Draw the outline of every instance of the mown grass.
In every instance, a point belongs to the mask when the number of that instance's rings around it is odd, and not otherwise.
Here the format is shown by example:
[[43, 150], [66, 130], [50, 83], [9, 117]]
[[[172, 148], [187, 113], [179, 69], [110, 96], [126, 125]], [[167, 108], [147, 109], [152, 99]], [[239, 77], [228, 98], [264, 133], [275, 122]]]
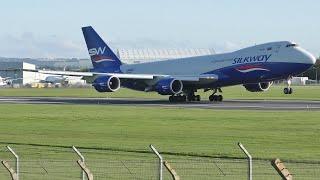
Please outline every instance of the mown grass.
[[[148, 92], [148, 93], [130, 90], [122, 87], [119, 91], [112, 93], [101, 93], [97, 92], [92, 88], [49, 88], [43, 89], [19, 88], [15, 89], [9, 88], [2, 88], [0, 91], [0, 96], [34, 96], [57, 97], [101, 97], [124, 98], [140, 98], [163, 99], [167, 99], [167, 96], [162, 96], [154, 92]], [[254, 93], [246, 91], [244, 87], [240, 86], [224, 87], [223, 90], [223, 94], [225, 99], [274, 99], [279, 100], [283, 99], [290, 100], [320, 100], [320, 86], [294, 86], [294, 94], [290, 95], [285, 95], [283, 92], [283, 86], [272, 86], [269, 91], [264, 92], [260, 92]], [[203, 100], [207, 100], [211, 92], [204, 92], [200, 90], [197, 93], [201, 95]]]
[[[92, 171], [96, 179], [135, 179], [139, 178], [156, 179], [157, 175], [157, 160], [148, 147], [149, 144], [154, 144], [162, 154], [176, 169], [182, 179], [246, 179], [246, 160], [237, 160], [232, 158], [245, 158], [237, 146], [237, 142], [242, 142], [254, 157], [254, 177], [261, 179], [274, 179], [279, 178], [266, 159], [278, 157], [283, 160], [304, 161], [318, 161], [320, 154], [320, 145], [319, 141], [320, 129], [319, 121], [320, 111], [249, 111], [169, 108], [121, 106], [83, 105], [56, 105], [0, 104], [0, 160], [9, 160], [13, 158], [5, 149], [5, 145], [10, 145], [19, 155], [21, 159], [21, 179], [59, 179], [63, 180], [79, 178], [79, 168], [75, 162], [78, 157], [71, 151], [71, 146], [75, 144], [85, 156], [87, 164]], [[298, 179], [317, 179], [319, 172], [319, 163], [285, 163]], [[0, 167], [0, 179], [9, 179], [9, 173]], [[165, 179], [170, 179], [170, 175], [165, 171]], [[10, 165], [14, 165], [14, 161], [10, 161]]]
[[[242, 142], [254, 157], [254, 177], [261, 179], [274, 179], [279, 178], [268, 162], [263, 160], [278, 157], [286, 161], [286, 165], [297, 178], [306, 179], [315, 179], [319, 178], [320, 136], [320, 127], [319, 123], [320, 111], [255, 111], [196, 109], [147, 107], [90, 105], [46, 105], [0, 104], [0, 160], [13, 158], [5, 149], [5, 145], [10, 145], [21, 156], [21, 179], [74, 179], [79, 178], [79, 168], [75, 162], [77, 158], [70, 148], [73, 144], [80, 149], [87, 159], [86, 161], [97, 179], [135, 179], [140, 176], [149, 179], [155, 179], [157, 170], [155, 157], [147, 146], [153, 143], [166, 159], [170, 161], [183, 179], [246, 179], [246, 160], [236, 160], [232, 159], [245, 157], [237, 146], [237, 142]], [[58, 97], [89, 97], [142, 98], [162, 99], [167, 97], [152, 93], [138, 92], [126, 89], [113, 93], [97, 93], [93, 88], [81, 89], [66, 88], [52, 89], [23, 89], [0, 89], [0, 96], [35, 96]], [[274, 86], [268, 92], [258, 93], [247, 92], [242, 86], [224, 88], [223, 92], [225, 99], [308, 100], [320, 100], [319, 86], [296, 86], [293, 95], [283, 95], [281, 86]], [[4, 169], [0, 167], [0, 179], [8, 179], [9, 175]], [[211, 94], [199, 92], [204, 100]], [[296, 161], [312, 161], [316, 163], [293, 163]], [[169, 179], [170, 175], [166, 172], [165, 179]], [[289, 163], [285, 160], [294, 161]], [[223, 159], [212, 159], [216, 157]]]
[[37, 144], [53, 146], [68, 146], [75, 145], [82, 147], [126, 151], [146, 151], [148, 144], [155, 144], [163, 152], [191, 155], [222, 157], [244, 157], [238, 149], [236, 143], [241, 141], [248, 148], [255, 158], [269, 158], [280, 157], [285, 159], [304, 160], [316, 160], [320, 155], [320, 145], [319, 141], [320, 129], [319, 120], [320, 112], [312, 111], [294, 111], [290, 112], [264, 111], [244, 111], [192, 109], [181, 109], [177, 108], [169, 109], [164, 108], [112, 106], [78, 105], [25, 105], [1, 104], [0, 109], [1, 114], [0, 119], [0, 143], [5, 144]]

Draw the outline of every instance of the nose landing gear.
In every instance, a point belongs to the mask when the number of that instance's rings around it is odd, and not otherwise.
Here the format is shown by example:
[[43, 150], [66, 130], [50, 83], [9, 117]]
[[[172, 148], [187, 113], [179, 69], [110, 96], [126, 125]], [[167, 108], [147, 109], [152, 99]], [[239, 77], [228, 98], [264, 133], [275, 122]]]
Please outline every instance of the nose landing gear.
[[284, 88], [284, 94], [292, 94], [293, 93], [293, 89], [291, 88]]
[[286, 89], [285, 87], [284, 89], [284, 91], [283, 89], [284, 94], [292, 94], [293, 93], [293, 89], [291, 87], [291, 78], [292, 77], [288, 78], [286, 83], [287, 85]]

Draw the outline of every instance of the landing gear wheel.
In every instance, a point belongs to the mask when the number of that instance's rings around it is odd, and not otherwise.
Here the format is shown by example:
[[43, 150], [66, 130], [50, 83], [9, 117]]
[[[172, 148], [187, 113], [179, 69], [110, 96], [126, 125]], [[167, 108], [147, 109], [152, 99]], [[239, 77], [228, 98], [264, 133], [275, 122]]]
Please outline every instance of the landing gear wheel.
[[216, 89], [211, 89], [213, 90], [213, 94], [209, 96], [209, 101], [219, 102], [223, 101], [223, 96], [221, 95], [214, 95], [218, 92], [222, 93], [222, 92], [221, 88], [214, 88]]
[[292, 94], [293, 93], [293, 89], [291, 88], [284, 88], [284, 94]]
[[293, 93], [293, 89], [291, 88], [289, 88], [289, 94], [292, 94]]
[[183, 95], [184, 96], [175, 96], [173, 95], [169, 97], [169, 102], [186, 102], [187, 98], [187, 97]]
[[187, 98], [184, 94], [183, 96], [180, 96], [180, 102], [186, 102]]
[[191, 102], [192, 101], [200, 101], [201, 99], [200, 95], [195, 95], [194, 92], [195, 92], [193, 89], [191, 92], [190, 90], [187, 94], [186, 99]]
[[194, 100], [194, 96], [187, 96], [187, 100], [189, 101], [193, 101]]
[[210, 95], [209, 97], [209, 101], [212, 101], [210, 102], [214, 101], [215, 97], [215, 95]]
[[174, 96], [170, 96], [169, 98], [169, 102], [174, 102]]
[[221, 95], [210, 95], [209, 97], [209, 101], [210, 101], [213, 102], [211, 101], [219, 102], [223, 101], [223, 96]]
[[284, 94], [292, 94], [293, 93], [293, 89], [289, 86], [291, 86], [291, 78], [293, 77], [289, 77], [287, 80], [286, 85], [287, 83], [287, 87], [285, 88], [284, 89]]

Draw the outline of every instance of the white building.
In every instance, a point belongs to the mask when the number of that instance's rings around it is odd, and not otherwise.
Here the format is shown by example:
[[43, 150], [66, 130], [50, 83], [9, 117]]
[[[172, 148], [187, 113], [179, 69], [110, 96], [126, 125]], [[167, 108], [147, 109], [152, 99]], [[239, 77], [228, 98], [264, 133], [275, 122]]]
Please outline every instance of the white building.
[[307, 80], [308, 82], [308, 77], [293, 77], [292, 80], [292, 85], [306, 85]]
[[24, 62], [0, 62], [0, 77], [2, 77], [8, 79], [12, 82], [13, 85], [30, 85], [34, 83], [45, 82], [56, 84], [57, 83], [64, 83], [70, 85], [85, 85], [86, 81], [81, 78], [83, 77], [65, 76], [53, 75], [27, 71], [23, 71], [23, 69], [27, 69], [34, 70], [36, 69], [36, 65]]

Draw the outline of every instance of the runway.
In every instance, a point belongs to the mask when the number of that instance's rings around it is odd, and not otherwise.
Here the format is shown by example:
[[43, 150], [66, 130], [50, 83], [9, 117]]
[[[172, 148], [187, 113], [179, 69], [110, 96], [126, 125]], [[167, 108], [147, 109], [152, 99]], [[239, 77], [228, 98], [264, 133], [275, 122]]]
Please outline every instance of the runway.
[[222, 102], [213, 102], [205, 101], [195, 102], [175, 103], [171, 103], [166, 100], [152, 99], [144, 99], [122, 98], [85, 98], [63, 97], [0, 97], [0, 104], [61, 104], [94, 105], [102, 105], [109, 106], [107, 105], [130, 106], [135, 106], [158, 107], [194, 108], [207, 109], [224, 109], [257, 110], [320, 110], [320, 101], [307, 101], [285, 100], [226, 100]]

